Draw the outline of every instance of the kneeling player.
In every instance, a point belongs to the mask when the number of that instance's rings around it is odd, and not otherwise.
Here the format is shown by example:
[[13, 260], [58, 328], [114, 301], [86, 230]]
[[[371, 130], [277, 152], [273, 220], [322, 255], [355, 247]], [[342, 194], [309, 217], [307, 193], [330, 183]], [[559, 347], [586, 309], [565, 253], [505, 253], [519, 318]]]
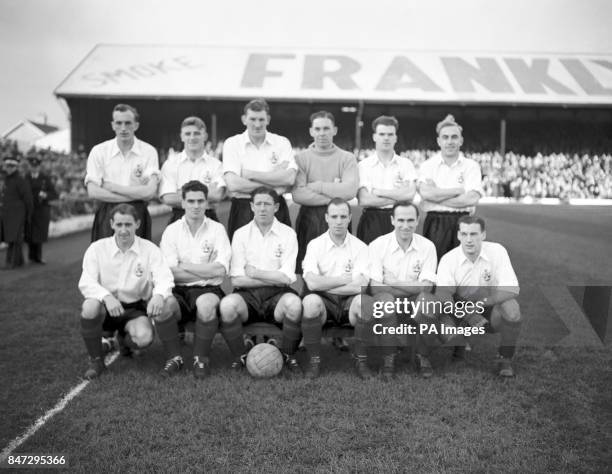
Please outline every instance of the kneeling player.
[[218, 327], [218, 306], [224, 294], [220, 287], [229, 267], [231, 252], [230, 243], [223, 225], [206, 216], [208, 192], [207, 186], [199, 181], [193, 180], [183, 185], [181, 190], [182, 206], [185, 212], [184, 216], [167, 227], [162, 235], [160, 246], [163, 254], [174, 276], [176, 285], [173, 292], [176, 299], [171, 317], [156, 324], [157, 330], [166, 350], [167, 362], [161, 373], [167, 376], [177, 373], [183, 367], [177, 323], [179, 319], [183, 325], [187, 322], [195, 320], [195, 333], [193, 353], [193, 369], [195, 378], [203, 378], [210, 374], [209, 359], [212, 343]]
[[238, 370], [244, 366], [246, 349], [244, 345], [242, 325], [257, 322], [267, 322], [282, 325], [283, 341], [281, 349], [285, 357], [285, 366], [291, 373], [300, 374], [300, 369], [294, 355], [297, 349], [300, 338], [301, 300], [289, 285], [296, 281], [295, 270], [295, 261], [297, 254], [297, 237], [292, 228], [278, 221], [274, 216], [279, 208], [279, 196], [274, 189], [266, 187], [258, 187], [251, 194], [251, 208], [254, 214], [253, 221], [235, 231], [232, 242], [232, 254], [230, 274], [234, 292], [223, 299], [220, 304], [221, 322], [221, 331], [235, 359], [231, 367]]
[[89, 366], [83, 377], [90, 379], [98, 377], [105, 369], [101, 336], [103, 328], [108, 331], [118, 331], [121, 351], [125, 356], [133, 349], [145, 348], [153, 342], [154, 334], [150, 318], [162, 320], [171, 313], [174, 300], [170, 293], [174, 284], [172, 274], [165, 262], [160, 249], [149, 241], [135, 235], [140, 223], [136, 209], [128, 204], [121, 204], [112, 209], [110, 223], [114, 236], [98, 240], [90, 245], [83, 258], [83, 269], [79, 284], [79, 288], [85, 299], [82, 309], [81, 320], [81, 330], [90, 359]]
[[[521, 316], [519, 305], [516, 299], [519, 292], [518, 281], [505, 247], [497, 243], [486, 242], [485, 222], [482, 218], [475, 216], [464, 216], [459, 219], [458, 238], [460, 245], [443, 256], [438, 266], [436, 295], [443, 301], [471, 301], [476, 308], [483, 308], [483, 315], [489, 322], [492, 329], [501, 333], [501, 342], [498, 353], [497, 361], [500, 377], [514, 377], [511, 360], [515, 352], [515, 346], [520, 332]], [[461, 349], [456, 349], [455, 358], [463, 358], [464, 354]]]
[[[424, 237], [415, 233], [418, 224], [419, 212], [415, 205], [407, 201], [400, 201], [393, 206], [391, 220], [394, 231], [379, 237], [369, 245], [371, 291], [376, 301], [381, 303], [398, 299], [415, 301], [425, 299], [427, 294], [431, 292], [435, 279], [437, 260], [435, 245]], [[416, 333], [417, 367], [423, 377], [430, 377], [433, 373], [428, 357], [429, 349], [432, 344], [427, 336]], [[384, 359], [383, 376], [388, 379], [393, 376], [395, 363], [395, 348], [391, 337], [383, 337]], [[416, 314], [406, 314], [399, 320], [403, 322], [417, 323], [423, 320]], [[393, 325], [398, 315], [392, 312], [383, 317], [380, 324]]]
[[373, 374], [367, 365], [366, 336], [368, 315], [362, 315], [361, 308], [362, 302], [361, 287], [368, 284], [368, 258], [367, 245], [347, 232], [351, 217], [351, 210], [348, 202], [335, 197], [328, 204], [325, 219], [330, 230], [309, 242], [303, 264], [304, 279], [310, 292], [303, 298], [303, 314], [302, 329], [305, 344], [309, 357], [309, 366], [306, 374], [308, 378], [317, 378], [320, 372], [320, 352], [323, 325], [328, 321], [338, 325], [351, 324], [355, 329], [356, 346], [355, 344], [356, 368], [360, 378], [371, 378]]

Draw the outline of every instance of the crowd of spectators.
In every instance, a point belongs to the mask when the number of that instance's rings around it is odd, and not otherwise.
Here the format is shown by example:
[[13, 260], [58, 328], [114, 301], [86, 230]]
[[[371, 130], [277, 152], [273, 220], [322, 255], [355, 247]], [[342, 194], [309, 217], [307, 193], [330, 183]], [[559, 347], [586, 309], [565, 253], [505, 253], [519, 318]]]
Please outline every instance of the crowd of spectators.
[[[465, 156], [478, 162], [481, 166], [485, 196], [518, 198], [531, 197], [536, 199], [545, 198], [558, 198], [566, 200], [572, 198], [612, 198], [612, 155], [608, 154], [599, 155], [554, 153], [546, 155], [540, 153], [530, 156], [508, 152], [503, 156], [497, 152], [473, 153], [466, 152]], [[399, 153], [410, 159], [418, 170], [421, 163], [434, 154], [436, 150], [410, 150]], [[362, 159], [375, 151], [373, 150], [360, 150], [358, 158]]]
[[[544, 155], [540, 153], [530, 156], [509, 152], [503, 156], [496, 152], [473, 153], [465, 152], [466, 156], [475, 160], [481, 165], [485, 195], [490, 196], [516, 198], [531, 197], [536, 199], [549, 197], [565, 199], [574, 198], [612, 198], [612, 155], [608, 154], [599, 155], [562, 153], [553, 153]], [[88, 197], [83, 181], [87, 159], [87, 151], [82, 147], [69, 154], [59, 153], [48, 150], [31, 150], [25, 154], [18, 151], [15, 143], [7, 141], [0, 141], [0, 156], [10, 153], [20, 157], [22, 172], [27, 170], [27, 156], [36, 155], [41, 159], [43, 171], [51, 175], [59, 195], [58, 201], [52, 203], [52, 221], [73, 215], [92, 213], [94, 204]], [[412, 160], [417, 170], [422, 162], [434, 154], [436, 150], [408, 150], [400, 154]], [[209, 143], [206, 151], [210, 154], [221, 159], [222, 142], [213, 148]], [[374, 150], [360, 150], [357, 156], [360, 160], [371, 154]], [[160, 158], [162, 162], [175, 151], [160, 151]]]
[[58, 200], [51, 203], [51, 219], [54, 221], [75, 215], [88, 214], [94, 212], [94, 203], [88, 196], [83, 180], [85, 172], [88, 153], [81, 147], [76, 151], [68, 154], [45, 150], [33, 149], [25, 153], [20, 152], [15, 143], [10, 141], [0, 141], [0, 157], [10, 154], [19, 158], [20, 164], [20, 173], [25, 174], [28, 168], [27, 160], [28, 156], [37, 156], [41, 161], [41, 171], [51, 177], [59, 196]]

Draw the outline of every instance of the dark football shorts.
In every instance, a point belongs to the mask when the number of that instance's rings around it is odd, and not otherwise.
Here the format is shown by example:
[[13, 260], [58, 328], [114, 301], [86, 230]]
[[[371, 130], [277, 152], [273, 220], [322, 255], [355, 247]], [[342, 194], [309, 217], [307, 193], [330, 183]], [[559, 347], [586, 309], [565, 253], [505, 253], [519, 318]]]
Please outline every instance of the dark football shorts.
[[357, 295], [337, 295], [326, 292], [311, 292], [307, 294], [315, 294], [321, 298], [325, 307], [327, 316], [325, 326], [351, 326], [349, 319], [349, 312], [350, 306], [353, 300]]
[[[210, 293], [215, 294], [220, 300], [226, 295], [220, 287], [220, 286], [175, 286], [172, 291], [173, 295], [178, 302], [181, 313], [181, 323], [183, 323], [196, 320], [197, 309], [196, 302], [199, 296]], [[218, 315], [218, 307], [217, 309], [217, 317]]]
[[[494, 306], [486, 306], [482, 313], [475, 311], [472, 312], [472, 315], [476, 317], [479, 316], [484, 317], [491, 324], [491, 317]], [[454, 318], [457, 326], [471, 326], [470, 321], [470, 314], [466, 314], [459, 317], [455, 313]], [[455, 303], [459, 302], [466, 301], [456, 295], [453, 298]], [[494, 332], [490, 324], [486, 325], [486, 333]]]
[[234, 292], [242, 297], [246, 304], [248, 311], [248, 320], [243, 324], [249, 324], [259, 322], [265, 322], [279, 325], [274, 319], [274, 311], [280, 299], [284, 294], [289, 293], [297, 295], [297, 292], [288, 286], [279, 287], [277, 286], [266, 286], [255, 288], [237, 288]]
[[107, 331], [112, 334], [116, 331], [123, 331], [128, 321], [144, 316], [147, 317], [147, 304], [143, 299], [132, 303], [127, 303], [121, 302], [124, 309], [124, 315], [117, 317], [111, 317], [108, 313], [104, 304], [102, 304], [105, 313], [105, 317], [103, 323], [103, 332]]

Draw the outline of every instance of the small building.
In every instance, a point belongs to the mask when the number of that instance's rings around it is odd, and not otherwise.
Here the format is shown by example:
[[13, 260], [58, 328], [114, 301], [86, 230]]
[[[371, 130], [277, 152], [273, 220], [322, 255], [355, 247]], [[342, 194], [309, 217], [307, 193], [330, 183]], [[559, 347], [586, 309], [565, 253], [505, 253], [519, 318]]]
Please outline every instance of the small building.
[[28, 119], [24, 119], [8, 129], [2, 134], [2, 139], [9, 140], [16, 142], [19, 150], [22, 152], [27, 152], [38, 141], [51, 134], [59, 131], [58, 127], [44, 123], [36, 122]]

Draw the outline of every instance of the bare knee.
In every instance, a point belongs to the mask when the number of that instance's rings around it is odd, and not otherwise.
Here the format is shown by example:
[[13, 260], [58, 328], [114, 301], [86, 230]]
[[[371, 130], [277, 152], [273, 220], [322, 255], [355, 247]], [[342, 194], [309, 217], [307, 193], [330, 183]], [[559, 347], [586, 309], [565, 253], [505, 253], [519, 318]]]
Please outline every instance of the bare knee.
[[180, 308], [177, 301], [174, 296], [170, 296], [164, 301], [164, 305], [161, 313], [157, 316], [153, 318], [155, 322], [164, 322], [171, 319], [180, 320]]
[[370, 296], [364, 296], [362, 301], [362, 295], [356, 295], [352, 300], [349, 307], [349, 322], [354, 326], [359, 318], [360, 319], [366, 321], [372, 320], [372, 311], [362, 311], [362, 302], [367, 309], [368, 306], [372, 307], [373, 301]]
[[221, 321], [224, 323], [232, 323], [238, 317], [241, 299], [238, 295], [232, 294], [227, 296], [222, 299], [219, 305], [219, 309], [221, 317]]
[[81, 316], [84, 319], [95, 319], [101, 314], [103, 306], [98, 300], [90, 298], [84, 300], [82, 307], [82, 311]]
[[203, 322], [210, 322], [216, 319], [217, 315], [217, 309], [220, 303], [219, 299], [216, 295], [212, 294], [204, 294], [197, 298], [196, 302], [197, 314], [197, 318]]
[[324, 312], [324, 306], [323, 302], [319, 296], [314, 294], [310, 294], [305, 296], [302, 302], [302, 306], [303, 310], [302, 315], [304, 319], [313, 319], [321, 317]]
[[130, 335], [132, 340], [139, 348], [143, 348], [147, 347], [152, 344], [154, 337], [153, 329], [148, 319], [144, 318], [140, 318], [131, 322], [126, 329], [127, 329]]
[[283, 318], [283, 316], [292, 321], [297, 323], [301, 320], [302, 312], [302, 303], [299, 297], [292, 293], [284, 294], [278, 304], [279, 308], [279, 316]]
[[516, 299], [512, 299], [504, 302], [500, 305], [502, 317], [505, 321], [512, 323], [517, 323], [521, 321], [521, 316], [520, 307]]

